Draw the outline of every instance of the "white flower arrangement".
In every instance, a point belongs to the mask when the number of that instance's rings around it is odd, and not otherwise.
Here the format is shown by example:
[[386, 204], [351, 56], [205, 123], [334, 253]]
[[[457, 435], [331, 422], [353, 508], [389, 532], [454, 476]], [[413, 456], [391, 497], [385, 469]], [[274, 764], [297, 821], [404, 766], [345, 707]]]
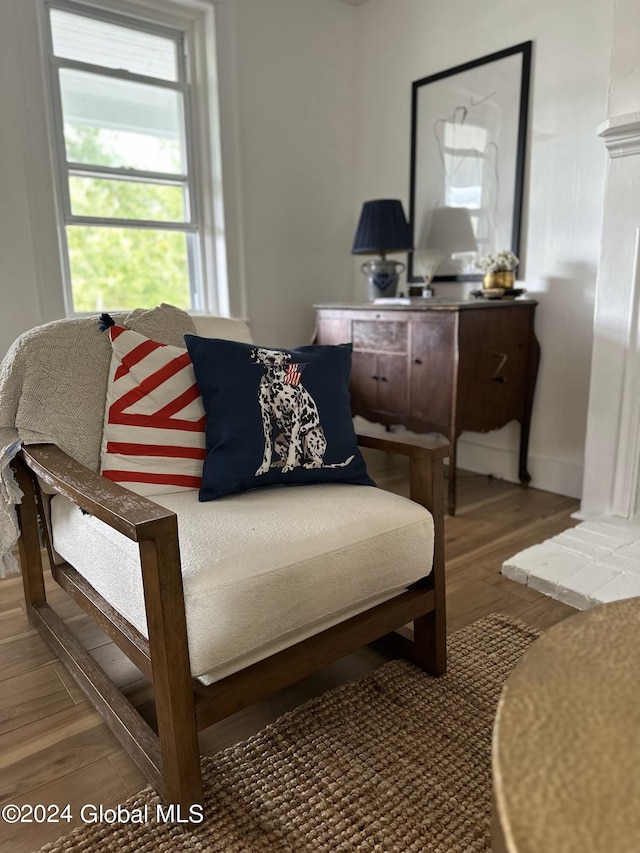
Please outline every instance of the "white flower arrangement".
[[476, 261], [476, 266], [485, 273], [489, 273], [515, 270], [519, 263], [519, 259], [514, 253], [509, 250], [502, 250], [495, 254], [488, 254], [484, 256]]

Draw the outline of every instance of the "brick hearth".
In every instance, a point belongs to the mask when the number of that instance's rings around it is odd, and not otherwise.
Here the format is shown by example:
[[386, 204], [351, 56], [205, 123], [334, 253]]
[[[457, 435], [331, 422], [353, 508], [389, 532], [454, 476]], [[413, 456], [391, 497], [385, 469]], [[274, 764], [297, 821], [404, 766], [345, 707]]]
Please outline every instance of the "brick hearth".
[[505, 561], [502, 567], [502, 575], [583, 611], [597, 604], [640, 595], [640, 523], [638, 519], [609, 518], [593, 521], [586, 521], [544, 542], [522, 551]]

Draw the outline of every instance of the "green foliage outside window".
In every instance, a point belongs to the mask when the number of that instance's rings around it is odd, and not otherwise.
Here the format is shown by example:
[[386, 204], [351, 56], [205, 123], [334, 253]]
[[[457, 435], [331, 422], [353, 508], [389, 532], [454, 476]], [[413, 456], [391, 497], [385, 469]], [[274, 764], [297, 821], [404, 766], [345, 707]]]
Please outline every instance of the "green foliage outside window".
[[[152, 306], [165, 301], [186, 309], [191, 306], [187, 243], [187, 235], [183, 232], [125, 227], [108, 227], [89, 225], [67, 226], [67, 236], [74, 308], [78, 313]], [[70, 176], [71, 212], [78, 215], [165, 221], [183, 221], [185, 217], [182, 187], [100, 178], [89, 178]], [[108, 163], [109, 155], [104, 136], [97, 128], [76, 126], [65, 133], [67, 159], [72, 162]]]

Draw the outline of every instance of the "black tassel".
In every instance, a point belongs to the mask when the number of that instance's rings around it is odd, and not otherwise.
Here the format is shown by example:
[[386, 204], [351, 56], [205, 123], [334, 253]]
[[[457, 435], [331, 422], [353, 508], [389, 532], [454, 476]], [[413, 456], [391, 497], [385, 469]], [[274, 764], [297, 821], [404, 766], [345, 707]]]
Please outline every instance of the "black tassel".
[[114, 320], [108, 313], [103, 313], [100, 317], [98, 323], [98, 329], [102, 332], [110, 327], [116, 325]]

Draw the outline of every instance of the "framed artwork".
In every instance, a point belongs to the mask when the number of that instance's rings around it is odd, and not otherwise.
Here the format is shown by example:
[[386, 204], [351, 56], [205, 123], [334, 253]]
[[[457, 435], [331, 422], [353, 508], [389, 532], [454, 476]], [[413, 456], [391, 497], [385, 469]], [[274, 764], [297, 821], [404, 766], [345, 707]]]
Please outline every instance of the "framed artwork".
[[412, 87], [410, 220], [413, 237], [414, 252], [408, 255], [408, 281], [473, 281], [482, 278], [475, 261], [486, 254], [509, 249], [519, 256], [532, 41], [529, 41], [413, 82]]

